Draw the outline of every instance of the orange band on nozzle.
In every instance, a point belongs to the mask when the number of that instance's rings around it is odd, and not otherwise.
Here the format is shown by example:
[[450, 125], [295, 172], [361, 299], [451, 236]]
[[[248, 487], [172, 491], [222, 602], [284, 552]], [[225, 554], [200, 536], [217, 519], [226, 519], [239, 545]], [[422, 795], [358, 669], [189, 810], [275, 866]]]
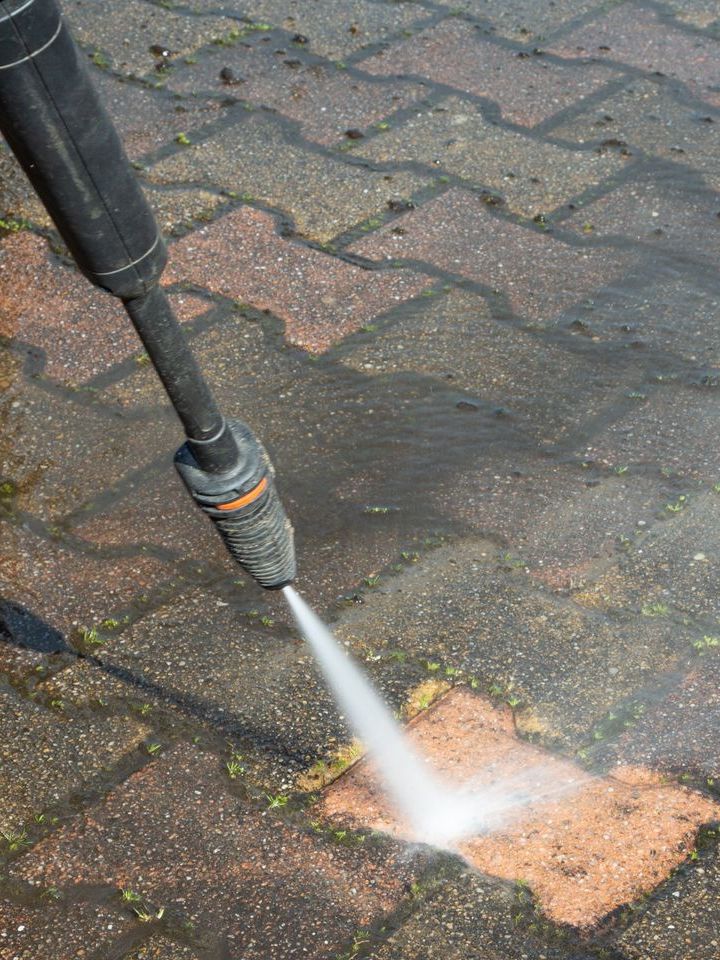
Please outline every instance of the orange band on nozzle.
[[260, 497], [262, 493], [266, 490], [268, 483], [267, 477], [264, 477], [256, 487], [248, 493], [233, 501], [223, 504], [216, 505], [216, 508], [223, 511], [228, 511], [238, 509], [251, 503]]

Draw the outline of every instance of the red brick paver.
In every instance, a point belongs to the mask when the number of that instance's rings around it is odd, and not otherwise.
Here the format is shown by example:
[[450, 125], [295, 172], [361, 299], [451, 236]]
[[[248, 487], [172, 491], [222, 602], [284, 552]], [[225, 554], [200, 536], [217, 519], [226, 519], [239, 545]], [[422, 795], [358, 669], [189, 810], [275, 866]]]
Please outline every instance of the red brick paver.
[[97, 883], [132, 889], [206, 930], [226, 930], [228, 950], [250, 960], [256, 958], [335, 957], [343, 941], [351, 939], [354, 930], [392, 907], [402, 894], [402, 882], [409, 869], [386, 857], [380, 865], [346, 847], [324, 845], [312, 835], [245, 807], [220, 781], [221, 760], [182, 745], [111, 792], [101, 805], [37, 847], [12, 868], [13, 874], [40, 886]]
[[[45, 374], [64, 383], [78, 384], [110, 368], [129, 355], [143, 354], [143, 347], [118, 300], [96, 289], [75, 269], [64, 265], [49, 251], [46, 241], [30, 232], [22, 232], [5, 239], [0, 248], [0, 335], [24, 341], [43, 350], [46, 358]], [[208, 309], [208, 302], [189, 294], [179, 294], [171, 299], [181, 321], [191, 319]]]
[[517, 51], [493, 43], [483, 38], [477, 28], [461, 20], [446, 21], [371, 57], [359, 66], [369, 73], [390, 76], [407, 75], [445, 84], [458, 90], [496, 101], [505, 119], [526, 126], [533, 126], [595, 91], [614, 76], [606, 66], [592, 65], [580, 70], [572, 70], [534, 55], [519, 59]]
[[[605, 778], [592, 778], [570, 762], [562, 761], [517, 739], [509, 711], [498, 712], [483, 700], [460, 688], [447, 697], [412, 726], [411, 738], [419, 750], [429, 757], [446, 782], [473, 785], [473, 789], [506, 783], [508, 791], [532, 791], [536, 782], [541, 799], [505, 818], [495, 831], [460, 844], [460, 850], [480, 870], [512, 880], [523, 879], [531, 885], [546, 913], [554, 920], [588, 928], [616, 907], [657, 886], [688, 854], [699, 826], [718, 817], [720, 806], [697, 794], [661, 782], [642, 768], [617, 768]], [[364, 761], [329, 789], [320, 805], [325, 817], [349, 816], [353, 822], [409, 837], [408, 827], [396, 818], [383, 795], [375, 773]]]
[[637, 4], [626, 2], [599, 18], [556, 41], [549, 48], [551, 52], [566, 58], [591, 57], [596, 60], [627, 64], [645, 71], [662, 73], [685, 82], [691, 91], [716, 106], [720, 105], [720, 93], [717, 88], [720, 81], [720, 62], [718, 58], [716, 40], [675, 29], [655, 11], [639, 8]]
[[[286, 323], [286, 335], [291, 342], [314, 352], [320, 352], [394, 306], [418, 293], [430, 283], [428, 279], [409, 271], [387, 273], [367, 271], [291, 242], [284, 241], [276, 234], [272, 217], [257, 210], [243, 208], [179, 242], [173, 249], [172, 274], [259, 308], [271, 310]], [[228, 251], [232, 251], [232, 259], [228, 260]]]
[[452, 190], [405, 216], [399, 231], [391, 225], [352, 245], [352, 251], [374, 260], [419, 259], [506, 293], [516, 313], [535, 320], [547, 321], [615, 277], [629, 264], [614, 253], [574, 247], [534, 230], [492, 217], [481, 197], [459, 190]]

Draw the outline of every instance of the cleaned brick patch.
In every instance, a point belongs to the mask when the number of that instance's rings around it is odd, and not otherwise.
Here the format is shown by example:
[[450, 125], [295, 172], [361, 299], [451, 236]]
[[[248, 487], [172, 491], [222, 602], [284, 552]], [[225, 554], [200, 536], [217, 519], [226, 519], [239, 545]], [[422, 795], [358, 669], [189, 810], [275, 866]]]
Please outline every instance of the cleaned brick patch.
[[518, 51], [485, 40], [478, 28], [462, 20], [448, 19], [363, 61], [360, 67], [369, 73], [396, 77], [406, 75], [438, 82], [468, 93], [496, 101], [505, 119], [526, 126], [533, 126], [593, 92], [613, 77], [614, 72], [602, 65], [588, 65], [579, 71], [548, 61], [541, 56], [518, 57]]
[[[481, 786], [507, 782], [511, 790], [538, 777], [543, 787], [560, 794], [528, 805], [488, 834], [460, 843], [460, 851], [481, 871], [511, 880], [524, 879], [538, 897], [545, 913], [553, 920], [585, 928], [592, 926], [615, 908], [653, 889], [677, 867], [692, 849], [698, 827], [720, 815], [720, 806], [700, 795], [662, 782], [643, 768], [617, 767], [607, 776], [593, 779], [579, 768], [516, 739], [510, 711], [499, 712], [483, 700], [460, 688], [448, 696], [411, 726], [410, 739], [432, 761], [445, 782]], [[381, 791], [374, 771], [363, 761], [326, 791], [319, 808], [327, 818], [347, 817], [354, 823], [413, 839], [405, 825], [394, 816]]]
[[480, 110], [473, 105], [456, 98], [449, 98], [432, 107], [419, 109], [408, 120], [355, 149], [353, 153], [377, 162], [398, 164], [416, 162], [453, 174], [491, 189], [502, 197], [511, 211], [530, 218], [550, 211], [615, 173], [624, 165], [620, 156], [583, 151], [573, 151], [553, 144], [543, 143], [485, 120]]
[[240, 44], [232, 47], [214, 47], [206, 51], [197, 64], [179, 67], [170, 77], [167, 87], [179, 93], [197, 95], [202, 90], [238, 98], [272, 108], [283, 115], [299, 122], [302, 133], [308, 138], [328, 145], [343, 138], [348, 130], [361, 130], [425, 95], [426, 84], [395, 81], [368, 81], [328, 64], [304, 62], [298, 59], [292, 45], [282, 48], [260, 44]]
[[298, 144], [276, 119], [265, 113], [252, 114], [248, 118], [243, 111], [243, 120], [226, 127], [206, 141], [185, 147], [151, 167], [147, 175], [153, 182], [161, 184], [204, 183], [242, 197], [260, 201], [291, 215], [299, 233], [324, 243], [370, 217], [386, 213], [390, 202], [406, 199], [428, 182], [428, 178], [405, 172], [386, 174], [347, 164]]
[[715, 105], [720, 107], [720, 60], [718, 56], [719, 46], [716, 39], [676, 29], [653, 10], [641, 9], [636, 4], [627, 2], [612, 10], [605, 16], [585, 25], [553, 42], [548, 49], [553, 53], [566, 58], [590, 57], [594, 59], [630, 65], [644, 71], [666, 74], [685, 83], [693, 93]]
[[38, 886], [98, 883], [132, 889], [204, 932], [212, 931], [228, 952], [251, 960], [255, 958], [334, 957], [356, 929], [393, 907], [400, 898], [411, 868], [399, 862], [402, 851], [386, 846], [380, 857], [337, 844], [330, 844], [261, 812], [249, 809], [227, 789], [220, 760], [183, 744], [114, 789], [100, 805], [36, 847], [13, 866], [10, 872]]
[[[94, 288], [76, 269], [63, 265], [49, 250], [45, 239], [24, 231], [6, 238], [0, 245], [0, 335], [21, 340], [41, 349], [45, 358], [44, 372], [54, 379], [75, 385], [110, 368], [131, 354], [142, 355], [143, 347], [119, 300]], [[191, 294], [180, 294], [170, 297], [180, 320], [187, 321], [208, 310], [208, 302]]]
[[403, 217], [401, 227], [388, 226], [353, 244], [350, 250], [374, 260], [419, 259], [506, 293], [515, 312], [522, 316], [544, 322], [577, 303], [594, 290], [608, 283], [630, 267], [630, 262], [613, 251], [575, 247], [540, 232], [491, 216], [482, 197], [459, 189], [453, 189]]
[[368, 271], [282, 239], [277, 234], [272, 216], [250, 208], [241, 208], [181, 241], [172, 250], [171, 275], [203, 285], [216, 292], [273, 312], [286, 323], [286, 337], [293, 343], [315, 352], [322, 352], [335, 342], [430, 285], [428, 279], [410, 271], [386, 273]]
[[19, 905], [6, 900], [0, 900], [0, 960], [77, 960], [94, 954], [104, 955], [116, 945], [122, 937], [132, 931], [134, 925], [132, 917], [92, 903], [74, 903], [69, 907], [55, 905], [51, 899], [45, 899], [41, 905]]

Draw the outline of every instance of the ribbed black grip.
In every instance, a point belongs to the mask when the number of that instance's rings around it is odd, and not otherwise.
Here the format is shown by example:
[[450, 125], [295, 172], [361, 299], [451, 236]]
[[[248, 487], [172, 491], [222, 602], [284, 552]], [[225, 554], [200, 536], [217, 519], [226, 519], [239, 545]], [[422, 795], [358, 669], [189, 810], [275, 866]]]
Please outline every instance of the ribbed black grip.
[[274, 469], [264, 448], [246, 425], [236, 420], [228, 423], [240, 452], [240, 461], [235, 469], [221, 474], [206, 472], [199, 467], [189, 443], [184, 444], [175, 456], [176, 468], [194, 500], [215, 524], [231, 556], [262, 586], [269, 589], [277, 589], [293, 581], [296, 575], [293, 530], [280, 501], [274, 483]]
[[221, 518], [215, 513], [211, 515], [231, 555], [258, 583], [267, 588], [279, 588], [294, 580], [296, 572], [292, 527], [284, 511], [272, 479], [268, 477], [268, 487], [251, 509], [242, 509]]

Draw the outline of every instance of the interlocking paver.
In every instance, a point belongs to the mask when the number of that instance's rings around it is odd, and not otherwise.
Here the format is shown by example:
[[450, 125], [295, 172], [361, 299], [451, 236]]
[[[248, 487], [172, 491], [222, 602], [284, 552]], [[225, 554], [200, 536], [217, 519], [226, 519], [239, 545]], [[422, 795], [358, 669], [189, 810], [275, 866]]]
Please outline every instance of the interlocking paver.
[[524, 317], [544, 323], [577, 303], [629, 269], [633, 258], [624, 258], [612, 251], [573, 246], [535, 230], [494, 217], [481, 197], [459, 189], [454, 189], [403, 216], [401, 227], [389, 225], [352, 244], [349, 250], [374, 260], [418, 259], [485, 285], [506, 295], [514, 311]]
[[453, 0], [447, 2], [442, 3], [452, 11], [459, 10], [488, 21], [493, 31], [500, 35], [525, 42], [533, 40], [542, 41], [546, 35], [560, 29], [573, 20], [586, 14], [599, 6], [599, 0], [557, 0], [547, 4], [539, 4], [534, 0]]
[[664, 382], [651, 393], [640, 393], [629, 410], [612, 421], [599, 427], [589, 441], [584, 455], [589, 459], [613, 466], [634, 464], [648, 469], [673, 472], [689, 481], [693, 479], [715, 484], [720, 476], [720, 462], [714, 444], [708, 443], [708, 436], [712, 436], [717, 422], [718, 400], [713, 358], [708, 374], [698, 374], [694, 386], [673, 386], [671, 374], [656, 374]]
[[587, 960], [586, 955], [575, 947], [552, 942], [553, 929], [547, 941], [537, 931], [539, 925], [524, 915], [522, 900], [526, 895], [523, 891], [473, 870], [467, 870], [421, 894], [422, 900], [418, 909], [391, 937], [388, 942], [374, 953], [375, 960], [526, 960], [530, 957], [551, 960]]
[[[614, 567], [588, 591], [588, 599], [599, 598], [607, 605], [645, 610], [647, 616], [666, 614], [673, 608], [714, 626], [720, 619], [720, 604], [715, 587], [720, 556], [720, 495], [712, 492], [682, 495], [666, 504], [665, 517], [672, 518], [657, 524], [637, 544], [633, 544]], [[586, 594], [580, 594], [581, 602]]]
[[[77, 270], [62, 263], [51, 253], [45, 240], [30, 232], [23, 231], [5, 239], [0, 248], [0, 335], [23, 341], [43, 351], [45, 362], [43, 372], [55, 380], [76, 385], [110, 368], [129, 355], [141, 356], [143, 348], [119, 301], [92, 286]], [[181, 321], [191, 320], [208, 309], [208, 302], [187, 292], [170, 297]]]
[[74, 903], [67, 907], [44, 901], [39, 905], [19, 905], [3, 899], [0, 903], [0, 959], [5, 960], [77, 960], [97, 951], [101, 954], [113, 949], [123, 937], [132, 931], [133, 921], [129, 915], [125, 916], [106, 907], [89, 902]]
[[21, 527], [0, 521], [3, 549], [0, 559], [0, 593], [2, 597], [27, 609], [31, 615], [45, 621], [52, 629], [67, 632], [79, 627], [89, 628], [134, 602], [139, 602], [155, 588], [172, 584], [178, 575], [173, 566], [145, 554], [139, 550], [115, 557], [104, 557], [91, 552], [81, 552], [53, 539], [42, 538]]
[[[202, 285], [213, 291], [262, 309], [269, 309], [285, 322], [286, 336], [290, 342], [315, 352], [321, 352], [335, 342], [397, 304], [408, 299], [429, 285], [429, 279], [411, 271], [387, 273], [368, 271], [278, 237], [272, 216], [250, 208], [241, 208], [212, 225], [198, 230], [175, 245], [171, 262], [172, 277]], [[226, 254], [229, 247], [233, 252], [232, 260], [227, 263]]]
[[720, 254], [720, 221], [716, 194], [710, 190], [703, 191], [690, 184], [683, 185], [681, 176], [670, 174], [662, 178], [647, 172], [582, 207], [563, 225], [580, 233], [590, 232], [595, 236], [629, 239], [652, 245], [659, 251], [665, 251], [671, 256], [677, 255], [716, 262]]
[[133, 76], [153, 75], [159, 78], [155, 68], [163, 63], [164, 57], [151, 52], [152, 46], [168, 50], [173, 58], [186, 56], [213, 39], [226, 37], [239, 29], [237, 21], [229, 17], [211, 17], [185, 16], [159, 6], [135, 0], [63, 0], [63, 10], [74, 36], [94, 55], [96, 64]]
[[626, 2], [611, 10], [605, 15], [552, 42], [548, 48], [550, 52], [565, 58], [591, 57], [595, 60], [625, 64], [650, 73], [659, 72], [684, 82], [693, 93], [716, 106], [720, 106], [720, 95], [717, 90], [720, 79], [716, 40], [698, 33], [688, 33], [674, 27], [655, 10], [638, 8], [636, 4]]
[[166, 939], [160, 938], [147, 944], [127, 955], [123, 960], [201, 960], [193, 948]]
[[[367, 0], [325, 0], [321, 3], [308, 3], [303, 0], [223, 0], [222, 9], [255, 23], [265, 26], [272, 25], [287, 31], [293, 37], [298, 36], [315, 53], [336, 61], [350, 55], [364, 47], [381, 42], [400, 34], [431, 16], [423, 5], [405, 0], [401, 3], [380, 4]], [[214, 11], [218, 10], [218, 0], [194, 0], [195, 9]]]
[[589, 65], [578, 71], [536, 55], [519, 59], [518, 51], [487, 41], [477, 27], [462, 20], [448, 19], [363, 61], [362, 69], [373, 74], [399, 77], [407, 75], [444, 84], [464, 92], [495, 101], [506, 120], [526, 126], [533, 126], [595, 91], [614, 76], [613, 70], [601, 65]]
[[[517, 740], [509, 711], [497, 712], [489, 703], [465, 690], [457, 690], [444, 698], [410, 727], [410, 740], [432, 763], [445, 783], [470, 786], [477, 792], [479, 807], [484, 803], [483, 788], [506, 784], [508, 789], [536, 795], [524, 808], [501, 811], [492, 831], [460, 840], [457, 848], [478, 869], [510, 880], [520, 878], [529, 883], [546, 914], [555, 921], [590, 928], [612, 910], [657, 886], [691, 851], [699, 826], [718, 817], [720, 806], [702, 796], [662, 782], [641, 769], [616, 767], [603, 777], [591, 777], [576, 766]], [[413, 831], [385, 798], [378, 773], [364, 761], [328, 788], [319, 807], [329, 817], [347, 816], [354, 822], [413, 839]]]
[[391, 177], [346, 164], [293, 143], [273, 119], [258, 113], [222, 129], [221, 133], [205, 141], [191, 145], [151, 167], [147, 175], [155, 183], [185, 183], [199, 181], [256, 199], [288, 213], [294, 218], [298, 231], [311, 239], [325, 242], [370, 217], [387, 211], [389, 201], [406, 199], [428, 181], [411, 173], [397, 173]]
[[[449, 379], [453, 386], [465, 391], [479, 403], [500, 410], [543, 444], [562, 443], [601, 411], [613, 407], [641, 375], [633, 363], [621, 365], [616, 356], [603, 355], [603, 347], [591, 344], [583, 351], [564, 350], [562, 342], [545, 341], [535, 335], [491, 319], [488, 305], [478, 295], [456, 290], [444, 296], [422, 299], [376, 336], [341, 346], [337, 354], [343, 363], [361, 371], [392, 374], [403, 371], [422, 371], [440, 379]], [[571, 338], [566, 338], [565, 348], [572, 346]], [[468, 352], [467, 343], [473, 343], [473, 353]], [[478, 365], [477, 356], [484, 358]]]
[[181, 744], [151, 766], [130, 777], [93, 810], [35, 848], [12, 868], [12, 873], [40, 886], [100, 883], [132, 889], [217, 937], [225, 951], [255, 958], [334, 957], [357, 928], [389, 910], [402, 897], [403, 885], [412, 874], [412, 866], [396, 847], [384, 845], [373, 857], [366, 850], [333, 844], [248, 807], [227, 789], [219, 759]]
[[16, 832], [35, 815], [40, 815], [47, 806], [68, 800], [94, 778], [103, 776], [107, 768], [135, 750], [148, 733], [147, 727], [130, 719], [114, 718], [81, 719], [63, 715], [59, 707], [53, 711], [42, 708], [3, 685], [0, 691], [2, 737], [0, 751], [3, 774], [0, 790], [2, 794], [2, 830]]
[[291, 46], [280, 51], [274, 46], [241, 44], [233, 47], [217, 47], [205, 52], [197, 64], [179, 67], [171, 76], [167, 86], [174, 91], [195, 96], [202, 90], [239, 98], [276, 110], [283, 115], [299, 122], [303, 136], [320, 143], [331, 144], [343, 140], [348, 130], [363, 130], [373, 123], [421, 98], [427, 92], [425, 84], [397, 81], [371, 82], [321, 62], [297, 60]]
[[650, 704], [637, 723], [610, 748], [611, 754], [628, 763], [639, 763], [664, 773], [670, 773], [703, 781], [709, 786], [715, 786], [720, 779], [720, 750], [716, 730], [720, 721], [720, 659], [717, 649], [720, 644], [716, 635], [708, 634], [695, 640], [700, 651], [687, 672], [659, 702]]
[[672, 10], [676, 18], [681, 21], [700, 28], [705, 28], [711, 26], [716, 26], [720, 17], [720, 12], [714, 0], [664, 0], [663, 6]]
[[[86, 707], [99, 695], [132, 702], [160, 703], [194, 723], [213, 727], [240, 742], [247, 774], [273, 792], [284, 792], [318, 759], [331, 755], [353, 736], [330, 696], [307, 648], [291, 637], [279, 618], [287, 618], [281, 606], [259, 599], [256, 611], [240, 588], [232, 603], [202, 591], [184, 594], [116, 636], [110, 636], [97, 655], [99, 666], [90, 677], [88, 669], [71, 668], [48, 680], [42, 688], [54, 697], [67, 697], [68, 703]], [[384, 696], [399, 710], [419, 672], [401, 665], [394, 670], [372, 670]], [[127, 688], [117, 688], [118, 677]], [[144, 684], [133, 689], [132, 683]]]
[[685, 960], [715, 960], [720, 949], [720, 938], [717, 925], [718, 891], [720, 887], [720, 859], [717, 848], [717, 830], [712, 845], [694, 862], [674, 877], [619, 939], [618, 944], [621, 956], [630, 960], [676, 960], [681, 957]]
[[[237, 311], [221, 325], [196, 340], [199, 357], [227, 414], [244, 418], [263, 436], [278, 471], [278, 486], [296, 530], [303, 588], [324, 608], [397, 559], [400, 551], [414, 550], [433, 530], [446, 528], [445, 513], [453, 498], [433, 496], [416, 510], [406, 494], [409, 483], [418, 494], [454, 483], [459, 469], [476, 469], [479, 437], [486, 458], [520, 433], [512, 419], [495, 416], [489, 403], [470, 415], [456, 405], [468, 401], [467, 390], [416, 374], [395, 375], [393, 371], [373, 377], [330, 363], [311, 363], [294, 351], [274, 349], [275, 340]], [[73, 532], [88, 541], [114, 547], [142, 542], [159, 545], [185, 556], [219, 563], [227, 574], [236, 571], [209, 522], [192, 506], [170, 466], [170, 448], [166, 459], [131, 488], [100, 504], [96, 512], [81, 511], [71, 517]], [[151, 423], [166, 405], [152, 370], [141, 367], [131, 376], [99, 395], [131, 414], [140, 405]], [[441, 438], [453, 435], [457, 441], [438, 464], [431, 456]], [[382, 469], [388, 454], [388, 436], [392, 437], [393, 471]], [[383, 424], [383, 432], [369, 428], [376, 421]], [[323, 491], [321, 496], [306, 494], [315, 488]]]
[[534, 588], [522, 574], [507, 576], [495, 545], [472, 540], [441, 548], [366, 598], [363, 606], [344, 615], [335, 628], [340, 639], [356, 646], [367, 637], [378, 654], [392, 648], [475, 678], [481, 690], [492, 689], [501, 696], [517, 701], [522, 726], [537, 733], [547, 742], [573, 746], [585, 741], [593, 725], [617, 702], [631, 696], [658, 672], [673, 668], [690, 647], [688, 633], [663, 620], [642, 617], [620, 624]]
[[[675, 97], [662, 78], [644, 79], [637, 78], [619, 91], [552, 128], [552, 136], [581, 144], [595, 144], [602, 150], [604, 144], [626, 144], [627, 149], [670, 160], [702, 175], [708, 185], [717, 190], [720, 185], [716, 159], [720, 145], [719, 115], [713, 109], [688, 104]], [[687, 179], [686, 170], [677, 169], [677, 178], [681, 183]], [[670, 179], [669, 171], [662, 177], [663, 181]]]
[[505, 129], [484, 119], [481, 112], [471, 104], [455, 98], [449, 98], [433, 106], [421, 109], [401, 125], [357, 147], [353, 153], [376, 162], [398, 164], [418, 162], [492, 189], [502, 197], [510, 210], [527, 218], [547, 213], [620, 170], [624, 162], [619, 156], [582, 151], [573, 152]]

